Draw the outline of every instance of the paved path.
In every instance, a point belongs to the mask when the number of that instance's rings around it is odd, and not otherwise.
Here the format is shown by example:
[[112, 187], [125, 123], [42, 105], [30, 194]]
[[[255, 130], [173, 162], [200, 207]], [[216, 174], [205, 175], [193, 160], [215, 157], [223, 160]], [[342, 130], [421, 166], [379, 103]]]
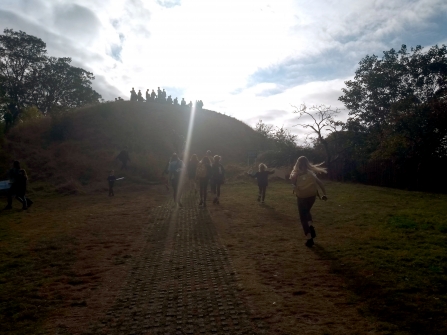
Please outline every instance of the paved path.
[[261, 324], [254, 324], [251, 320], [246, 307], [238, 294], [237, 279], [226, 249], [219, 243], [214, 226], [207, 210], [197, 206], [197, 201], [193, 195], [184, 199], [184, 207], [176, 210], [172, 201], [153, 210], [147, 229], [147, 243], [140, 259], [135, 261], [126, 286], [119, 296], [115, 305], [108, 313], [101, 326], [93, 330], [94, 333], [115, 334], [259, 334], [268, 333]]

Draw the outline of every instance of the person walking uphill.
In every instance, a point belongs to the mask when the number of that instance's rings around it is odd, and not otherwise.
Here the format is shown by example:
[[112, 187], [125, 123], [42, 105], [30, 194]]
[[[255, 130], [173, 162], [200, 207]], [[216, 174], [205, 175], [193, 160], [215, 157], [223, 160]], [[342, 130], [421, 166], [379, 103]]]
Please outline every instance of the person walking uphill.
[[259, 163], [259, 171], [253, 174], [252, 173], [248, 173], [252, 178], [256, 178], [257, 180], [259, 191], [257, 201], [263, 203], [265, 202], [266, 189], [268, 185], [268, 177], [270, 174], [274, 174], [275, 170], [271, 171], [267, 171], [267, 167], [265, 164], [261, 163], [260, 165]]
[[173, 191], [174, 202], [180, 207], [182, 207], [181, 201], [182, 187], [182, 176], [184, 166], [183, 162], [178, 157], [175, 152], [171, 157], [168, 167], [169, 179], [170, 183], [173, 187]]
[[291, 182], [295, 185], [294, 192], [297, 198], [298, 209], [301, 223], [307, 240], [305, 244], [307, 247], [311, 247], [315, 244], [313, 239], [317, 236], [313, 224], [312, 217], [310, 212], [318, 193], [317, 185], [321, 188], [323, 195], [322, 200], [327, 200], [326, 191], [322, 182], [317, 178], [316, 173], [327, 173], [325, 168], [320, 167], [321, 164], [315, 165], [310, 163], [305, 156], [300, 156], [297, 161], [290, 176]]
[[215, 155], [213, 159], [214, 163], [213, 161], [211, 172], [211, 183], [213, 188], [213, 192], [215, 196], [214, 201], [213, 199], [213, 204], [220, 204], [219, 200], [221, 191], [221, 185], [224, 183], [225, 179], [225, 171], [223, 167], [220, 163], [221, 157], [217, 155]]
[[192, 192], [197, 193], [196, 182], [196, 172], [199, 161], [196, 154], [193, 154], [190, 159], [187, 166], [187, 172], [189, 184], [189, 188], [190, 192]]
[[212, 171], [211, 164], [209, 159], [206, 155], [200, 162], [197, 167], [196, 173], [196, 177], [199, 183], [200, 195], [200, 201], [199, 206], [204, 205], [202, 206], [206, 207], [207, 193], [207, 189], [209, 180], [211, 177]]

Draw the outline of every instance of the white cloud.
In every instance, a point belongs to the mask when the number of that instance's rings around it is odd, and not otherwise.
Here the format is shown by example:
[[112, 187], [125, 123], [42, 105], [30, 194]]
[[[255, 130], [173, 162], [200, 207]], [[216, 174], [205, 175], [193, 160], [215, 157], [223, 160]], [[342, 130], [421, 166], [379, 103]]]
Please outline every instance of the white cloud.
[[[201, 99], [207, 108], [231, 115], [250, 124], [268, 111], [292, 111], [290, 104], [324, 104], [342, 107], [338, 99], [346, 77], [352, 76], [359, 60], [366, 55], [400, 47], [397, 43], [412, 36], [412, 32], [425, 32], [425, 36], [443, 35], [433, 43], [447, 43], [441, 29], [432, 18], [447, 13], [447, 3], [443, 0], [389, 0], [365, 1], [343, 0], [335, 2], [331, 0], [302, 1], [286, 0], [219, 1], [199, 0], [155, 0], [151, 1], [133, 0], [55, 0], [51, 1], [3, 0], [0, 4], [0, 18], [6, 27], [24, 31], [46, 41], [49, 55], [73, 57], [73, 64], [94, 72], [99, 81], [93, 85], [105, 99], [112, 99], [118, 95], [128, 98], [130, 87], [143, 90], [164, 87], [176, 88], [176, 92], [183, 92], [186, 101]], [[269, 78], [264, 75], [247, 85], [253, 74], [268, 68], [274, 69], [286, 63], [283, 72], [277, 72], [278, 77]], [[274, 124], [289, 125], [291, 120], [279, 112]], [[297, 81], [285, 77], [292, 68], [304, 77]], [[328, 68], [336, 70], [329, 77], [325, 72]], [[427, 45], [424, 40], [417, 44]]]

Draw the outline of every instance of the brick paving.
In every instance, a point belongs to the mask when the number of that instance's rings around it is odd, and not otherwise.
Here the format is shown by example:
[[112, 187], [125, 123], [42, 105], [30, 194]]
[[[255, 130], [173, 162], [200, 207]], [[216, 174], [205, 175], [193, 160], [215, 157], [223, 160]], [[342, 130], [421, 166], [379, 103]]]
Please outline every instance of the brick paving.
[[253, 322], [239, 294], [237, 287], [237, 276], [233, 268], [227, 251], [219, 242], [214, 225], [207, 210], [198, 206], [195, 196], [184, 197], [184, 208], [176, 209], [172, 200], [152, 211], [146, 232], [148, 241], [139, 259], [135, 260], [125, 288], [120, 294], [115, 304], [101, 324], [90, 331], [90, 333], [117, 334], [261, 334], [268, 333], [261, 324]]

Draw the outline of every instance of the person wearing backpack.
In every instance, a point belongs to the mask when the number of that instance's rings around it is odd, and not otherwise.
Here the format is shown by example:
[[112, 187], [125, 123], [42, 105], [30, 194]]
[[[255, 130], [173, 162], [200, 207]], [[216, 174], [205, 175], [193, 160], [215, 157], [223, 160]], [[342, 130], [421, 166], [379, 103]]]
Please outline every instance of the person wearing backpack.
[[265, 199], [266, 189], [268, 185], [268, 176], [275, 173], [275, 170], [271, 171], [267, 171], [267, 167], [264, 163], [260, 163], [262, 164], [259, 164], [259, 171], [255, 173], [248, 173], [252, 178], [256, 178], [257, 180], [259, 191], [257, 201], [263, 203], [264, 203]]
[[211, 165], [209, 158], [205, 155], [200, 162], [197, 167], [196, 173], [196, 177], [199, 183], [200, 197], [200, 201], [199, 206], [203, 205], [203, 207], [206, 207], [207, 193], [207, 189], [209, 180], [211, 177], [212, 170]]
[[214, 201], [213, 199], [213, 204], [219, 204], [220, 190], [222, 184], [224, 183], [225, 179], [225, 171], [223, 167], [220, 163], [221, 157], [217, 155], [215, 155], [213, 159], [213, 163], [211, 169], [211, 181], [213, 189], [213, 193], [215, 196]]
[[183, 171], [184, 166], [183, 162], [178, 157], [175, 152], [171, 157], [168, 167], [169, 179], [170, 183], [173, 188], [173, 193], [174, 201], [179, 207], [183, 207], [180, 200], [181, 200], [182, 187], [181, 182], [181, 176]]
[[317, 165], [311, 164], [305, 156], [298, 157], [298, 159], [291, 173], [290, 178], [291, 182], [295, 185], [294, 192], [297, 198], [298, 209], [301, 223], [307, 240], [305, 244], [307, 247], [311, 247], [315, 244], [313, 240], [316, 236], [315, 228], [313, 226], [312, 217], [310, 211], [315, 201], [318, 194], [318, 186], [320, 187], [323, 193], [322, 200], [327, 200], [326, 191], [323, 184], [316, 175], [316, 173], [327, 173], [325, 168], [320, 167], [322, 163]]

